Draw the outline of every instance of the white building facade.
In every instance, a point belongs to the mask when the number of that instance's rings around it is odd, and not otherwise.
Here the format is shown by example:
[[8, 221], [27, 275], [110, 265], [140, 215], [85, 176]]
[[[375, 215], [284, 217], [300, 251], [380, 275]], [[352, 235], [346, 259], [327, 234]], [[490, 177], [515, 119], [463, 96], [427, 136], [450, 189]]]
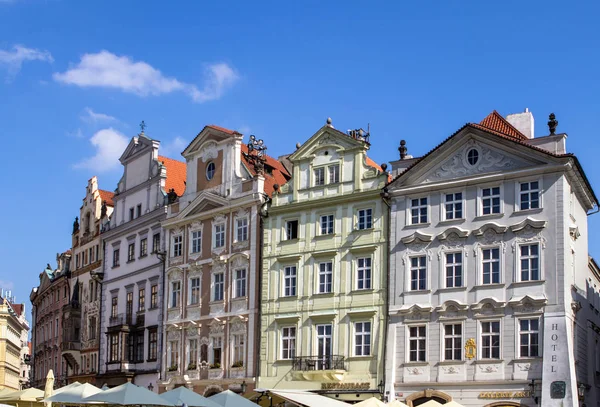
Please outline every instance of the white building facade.
[[401, 160], [392, 164], [395, 177], [386, 190], [391, 208], [389, 321], [386, 360], [386, 392], [388, 399], [398, 399], [413, 407], [432, 399], [443, 403], [454, 400], [466, 406], [577, 406], [581, 378], [576, 374], [574, 328], [577, 309], [574, 293], [585, 288], [588, 275], [587, 213], [597, 206], [597, 200], [576, 158], [566, 152], [566, 134], [555, 134], [556, 123], [551, 116], [549, 136], [534, 138], [532, 114], [527, 112], [504, 118], [494, 111], [479, 124], [468, 124], [421, 159], [413, 159], [401, 148]]
[[157, 383], [160, 379], [161, 355], [164, 351], [162, 342], [164, 258], [163, 234], [160, 223], [166, 217], [167, 193], [172, 188], [177, 195], [183, 194], [185, 179], [185, 163], [158, 156], [159, 141], [150, 139], [143, 132], [131, 140], [120, 160], [124, 168], [124, 172], [113, 197], [114, 209], [109, 224], [104, 226], [103, 241], [104, 253], [100, 319], [101, 324], [98, 385], [114, 386], [129, 381], [141, 386], [158, 389]]

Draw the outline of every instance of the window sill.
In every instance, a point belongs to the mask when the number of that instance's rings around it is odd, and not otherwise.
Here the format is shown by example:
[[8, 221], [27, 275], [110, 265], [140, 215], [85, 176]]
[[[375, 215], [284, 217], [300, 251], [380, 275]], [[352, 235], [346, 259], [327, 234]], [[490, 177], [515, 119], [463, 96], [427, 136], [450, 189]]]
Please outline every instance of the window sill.
[[285, 301], [296, 300], [298, 299], [298, 295], [292, 295], [288, 296], [282, 295], [277, 299], [280, 300]]
[[290, 363], [290, 364], [294, 361], [291, 359], [278, 359], [274, 362], [277, 363], [287, 364]]
[[429, 222], [424, 222], [426, 223], [410, 224], [405, 225], [403, 229], [414, 229], [423, 228], [431, 226], [431, 223]]
[[145, 309], [141, 309], [143, 310], [138, 310], [136, 313], [136, 315], [143, 315], [145, 313]]
[[375, 356], [371, 355], [353, 355], [355, 356], [350, 356], [346, 357], [346, 360], [359, 360], [357, 361], [364, 360], [368, 360], [373, 358]]
[[473, 360], [473, 364], [484, 364], [499, 363], [503, 363], [504, 361], [504, 360], [500, 358], [497, 358], [493, 359], [479, 359]]
[[474, 221], [486, 220], [493, 219], [498, 219], [503, 217], [504, 215], [504, 213], [491, 213], [493, 214], [479, 215], [474, 218]]
[[360, 233], [365, 233], [374, 231], [374, 228], [372, 227], [368, 228], [362, 228], [364, 229], [355, 228], [351, 231], [353, 232]]
[[324, 239], [334, 237], [336, 236], [336, 233], [331, 233], [329, 234], [323, 234], [315, 235], [314, 238], [317, 239]]
[[512, 363], [534, 362], [540, 362], [544, 359], [540, 356], [538, 357], [527, 357], [512, 359]]
[[473, 288], [477, 289], [478, 288], [501, 288], [506, 286], [506, 284], [504, 283], [493, 283], [489, 284], [478, 284], [473, 287]]
[[319, 292], [315, 292], [314, 294], [313, 292], [313, 296], [320, 297], [332, 297], [336, 294], [333, 292], [322, 292], [324, 293]]
[[158, 306], [156, 306], [148, 308], [148, 311], [157, 310], [158, 308]]
[[522, 209], [515, 209], [514, 214], [514, 215], [529, 214], [541, 213], [543, 210], [543, 208], [541, 206], [540, 208]]
[[466, 364], [466, 361], [464, 360], [442, 360], [437, 363], [437, 365], [451, 365]]
[[360, 288], [356, 288], [352, 290], [351, 289], [350, 294], [362, 294], [373, 293], [375, 290], [372, 288], [366, 288], [358, 289]]
[[128, 264], [135, 262], [135, 259], [130, 259], [132, 260], [129, 260], [125, 263]]
[[146, 362], [155, 362], [158, 360], [155, 358], [153, 359], [147, 359]]
[[448, 287], [440, 288], [436, 291], [439, 292], [453, 292], [466, 291], [468, 287], [464, 286], [459, 286], [461, 287]]
[[431, 289], [426, 289], [424, 290], [412, 290], [406, 291], [402, 294], [404, 295], [417, 294], [429, 294], [431, 293]]
[[148, 256], [147, 254], [143, 254], [139, 256], [138, 259], [140, 259], [144, 258]]
[[[247, 300], [247, 296], [241, 296], [237, 297], [232, 297], [232, 301], [240, 301]], [[199, 305], [198, 303], [197, 305]]]
[[465, 222], [467, 220], [464, 218], [458, 218], [456, 219], [451, 219], [443, 220], [438, 222], [438, 226], [451, 225], [457, 224], [461, 224]]
[[211, 300], [209, 303], [209, 305], [211, 305], [224, 304], [224, 300]]
[[406, 362], [402, 365], [405, 367], [420, 366], [429, 366], [429, 362], [427, 361], [408, 361], [410, 362]]
[[284, 244], [287, 243], [297, 243], [299, 240], [299, 238], [295, 238], [291, 239], [283, 239], [279, 242]]
[[528, 281], [515, 281], [511, 283], [510, 283], [509, 287], [516, 286], [522, 286], [539, 285], [543, 285], [545, 282], [545, 280], [530, 280]]

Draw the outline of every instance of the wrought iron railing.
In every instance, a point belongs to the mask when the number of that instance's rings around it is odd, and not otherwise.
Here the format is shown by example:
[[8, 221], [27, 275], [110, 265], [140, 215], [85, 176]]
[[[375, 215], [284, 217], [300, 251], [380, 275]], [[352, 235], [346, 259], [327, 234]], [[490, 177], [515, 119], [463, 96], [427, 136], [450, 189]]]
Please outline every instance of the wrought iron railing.
[[292, 369], [299, 371], [324, 370], [346, 370], [345, 363], [345, 357], [340, 355], [331, 355], [327, 356], [301, 356], [292, 358]]

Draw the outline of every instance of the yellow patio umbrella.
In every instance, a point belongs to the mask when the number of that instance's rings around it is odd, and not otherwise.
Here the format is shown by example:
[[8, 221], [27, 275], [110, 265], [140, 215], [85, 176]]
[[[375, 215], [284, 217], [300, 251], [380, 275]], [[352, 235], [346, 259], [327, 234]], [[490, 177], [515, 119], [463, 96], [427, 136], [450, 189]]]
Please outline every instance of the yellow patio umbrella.
[[[54, 383], [55, 379], [54, 374], [52, 369], [50, 369], [47, 374], [45, 387], [44, 392], [44, 399], [51, 397], [53, 393], [54, 387]], [[45, 407], [51, 407], [53, 403], [49, 402], [44, 402]]]
[[395, 399], [392, 401], [387, 403], [387, 406], [392, 407], [408, 407], [408, 405], [402, 402], [397, 399]]

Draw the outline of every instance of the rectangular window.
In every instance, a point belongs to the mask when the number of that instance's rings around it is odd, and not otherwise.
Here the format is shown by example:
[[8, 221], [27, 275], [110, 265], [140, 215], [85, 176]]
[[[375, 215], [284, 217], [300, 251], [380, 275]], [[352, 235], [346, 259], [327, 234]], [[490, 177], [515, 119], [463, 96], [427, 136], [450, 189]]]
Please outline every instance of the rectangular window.
[[340, 166], [336, 164], [337, 165], [331, 165], [328, 167], [329, 175], [329, 184], [339, 183], [339, 172]]
[[290, 221], [286, 221], [286, 240], [298, 239], [298, 220], [288, 220]]
[[225, 225], [223, 224], [218, 224], [214, 226], [214, 247], [216, 248], [220, 248], [225, 246]]
[[129, 219], [130, 221], [134, 219], [134, 209], [132, 206], [129, 210]]
[[128, 262], [134, 261], [135, 259], [135, 243], [130, 243], [128, 246]]
[[520, 183], [520, 209], [523, 210], [532, 209], [536, 209], [540, 207], [539, 185], [539, 181], [533, 181], [531, 182]]
[[240, 218], [236, 220], [236, 242], [240, 242], [248, 240], [248, 219], [246, 218]]
[[411, 291], [420, 290], [426, 290], [427, 285], [426, 282], [426, 256], [421, 256], [417, 257], [411, 257]]
[[245, 297], [246, 295], [246, 269], [236, 269], [235, 272], [234, 291], [234, 295], [236, 298], [241, 297]]
[[194, 253], [200, 253], [201, 251], [202, 234], [201, 231], [193, 231], [191, 235], [191, 241], [192, 245], [191, 252]]
[[332, 363], [331, 357], [333, 352], [332, 329], [332, 324], [325, 324], [316, 326], [317, 334], [317, 353], [318, 359], [316, 368], [319, 370], [328, 370], [332, 368]]
[[482, 188], [482, 215], [499, 214], [500, 212], [500, 187], [492, 187], [488, 188]]
[[141, 288], [139, 289], [138, 306], [138, 312], [140, 311], [144, 311], [145, 309], [145, 288]]
[[148, 246], [147, 242], [147, 238], [142, 238], [140, 241], [140, 257], [145, 257], [147, 254]]
[[199, 277], [195, 277], [190, 280], [190, 305], [196, 305], [200, 303], [200, 279]]
[[113, 252], [113, 267], [118, 267], [120, 262], [120, 249], [114, 249]]
[[110, 334], [110, 362], [114, 362], [118, 361], [119, 357], [119, 338], [118, 333], [113, 333], [115, 334]]
[[239, 365], [243, 365], [245, 357], [245, 335], [241, 334], [233, 334], [233, 358], [232, 362]]
[[446, 253], [446, 288], [458, 287], [462, 287], [462, 252], [457, 252], [455, 253]]
[[295, 357], [296, 337], [296, 327], [282, 327], [282, 343], [281, 350], [282, 348], [281, 359], [291, 359]]
[[92, 263], [96, 260], [94, 258], [94, 254], [93, 247], [90, 247], [89, 249], [90, 263]]
[[358, 229], [361, 230], [368, 229], [372, 228], [372, 209], [368, 208], [369, 209], [364, 209], [358, 210]]
[[520, 357], [524, 358], [529, 357], [538, 357], [541, 355], [539, 347], [539, 321], [538, 317], [533, 319], [520, 319], [519, 322], [520, 350]]
[[140, 204], [138, 204], [136, 210], [136, 217], [139, 218], [142, 214], [142, 205]]
[[151, 297], [150, 308], [153, 309], [157, 308], [158, 304], [158, 285], [152, 285], [151, 288]]
[[332, 215], [324, 215], [320, 217], [320, 234], [323, 235], [333, 234], [334, 232], [334, 216]]
[[91, 317], [89, 318], [88, 329], [88, 336], [90, 340], [92, 340], [96, 339], [97, 331], [97, 321], [96, 317]]
[[482, 359], [500, 359], [500, 321], [488, 321], [486, 322], [481, 322], [482, 335], [481, 342], [481, 352]]
[[118, 314], [118, 297], [114, 296], [116, 297], [112, 297], [111, 308], [111, 316], [112, 318], [116, 318]]
[[169, 364], [170, 368], [176, 368], [178, 367], [179, 357], [179, 341], [171, 341], [169, 342], [170, 354], [170, 362]]
[[221, 364], [222, 354], [222, 337], [214, 337], [212, 338], [213, 350], [212, 348], [213, 354], [213, 365], [220, 364]]
[[134, 337], [136, 338], [135, 349], [135, 361], [138, 362], [143, 362], [144, 352], [144, 332], [138, 332], [138, 334]]
[[189, 348], [187, 356], [188, 356], [188, 364], [187, 368], [189, 369], [193, 369], [197, 366], [198, 354], [198, 340], [196, 339], [190, 339], [188, 343], [189, 343]]
[[173, 236], [173, 257], [178, 257], [182, 255], [182, 252], [183, 240], [181, 235], [177, 236]]
[[133, 292], [127, 292], [126, 297], [126, 315], [127, 323], [130, 324], [132, 323], [133, 305]]
[[463, 217], [463, 210], [462, 193], [458, 192], [458, 193], [445, 194], [444, 200], [445, 200], [444, 210], [445, 216], [445, 220], [462, 219]]
[[412, 362], [422, 362], [426, 361], [426, 345], [427, 341], [426, 334], [426, 326], [414, 326], [409, 328], [409, 360]]
[[172, 308], [181, 306], [180, 305], [181, 291], [181, 282], [179, 281], [175, 281], [171, 283], [171, 306]]
[[160, 250], [160, 233], [158, 233], [153, 235], [153, 241], [152, 252], [155, 253], [159, 252]]
[[296, 296], [296, 266], [288, 266], [284, 268], [284, 296]]
[[500, 283], [500, 248], [491, 248], [482, 250], [483, 260], [483, 284], [493, 284]]
[[319, 263], [319, 284], [318, 293], [332, 293], [332, 262], [325, 262], [323, 263]]
[[371, 263], [372, 260], [370, 256], [366, 258], [357, 258], [357, 289], [371, 289], [371, 280], [372, 276]]
[[536, 281], [540, 279], [539, 260], [539, 244], [535, 244], [523, 245], [520, 246], [520, 277], [521, 281]]
[[156, 328], [149, 330], [149, 337], [148, 356], [148, 360], [152, 360], [152, 361], [157, 359], [157, 343], [158, 337]]
[[411, 199], [411, 205], [410, 203], [411, 213], [411, 224], [422, 224], [428, 222], [428, 197], [416, 199]]
[[317, 186], [321, 186], [325, 184], [325, 180], [324, 175], [325, 171], [324, 167], [322, 167], [314, 169], [314, 185]]
[[355, 356], [371, 356], [371, 322], [357, 322], [354, 324], [355, 330]]
[[216, 273], [212, 276], [214, 276], [214, 280], [213, 301], [221, 301], [223, 300], [224, 288], [224, 273]]
[[453, 360], [458, 361], [462, 360], [462, 324], [447, 324], [443, 326], [444, 330], [444, 360]]

